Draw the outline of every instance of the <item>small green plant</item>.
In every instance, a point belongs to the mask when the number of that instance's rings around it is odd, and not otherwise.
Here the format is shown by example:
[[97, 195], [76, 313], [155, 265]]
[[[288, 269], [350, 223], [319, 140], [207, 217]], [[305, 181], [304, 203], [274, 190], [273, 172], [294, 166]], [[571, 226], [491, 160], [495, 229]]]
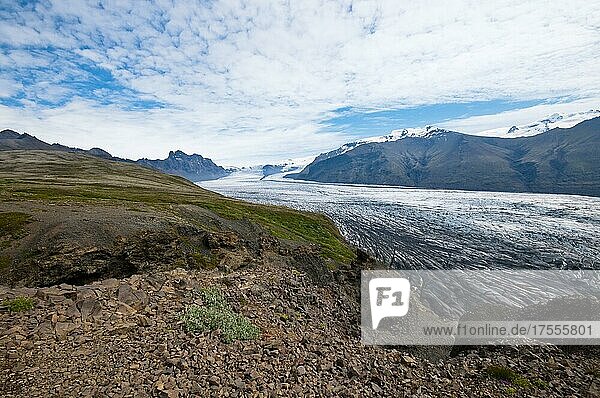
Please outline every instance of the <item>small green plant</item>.
[[508, 381], [512, 381], [516, 377], [516, 373], [512, 370], [506, 367], [502, 366], [492, 365], [487, 368], [486, 371], [487, 374], [496, 379]]
[[233, 311], [220, 290], [217, 288], [208, 288], [199, 290], [203, 302], [203, 306], [193, 305], [189, 306], [184, 312], [181, 317], [187, 330], [191, 332], [205, 332], [215, 330], [220, 330], [222, 341], [229, 343], [235, 340], [249, 340], [256, 339], [260, 333], [259, 329], [255, 326], [245, 317]]
[[512, 380], [513, 384], [520, 387], [525, 388], [531, 388], [532, 386], [531, 382], [528, 379], [521, 376], [517, 376], [516, 378]]
[[219, 288], [215, 287], [210, 287], [208, 288], [204, 288], [200, 289], [200, 295], [205, 306], [210, 307], [227, 307], [229, 306], [222, 292]]
[[19, 312], [31, 310], [34, 306], [34, 302], [32, 298], [26, 297], [17, 297], [11, 300], [3, 300], [2, 305], [7, 307], [12, 312]]
[[517, 393], [517, 389], [513, 387], [508, 387], [506, 390], [506, 394], [509, 395], [513, 395]]
[[288, 321], [290, 317], [289, 316], [288, 314], [282, 313], [277, 313], [276, 315], [283, 321]]
[[503, 366], [491, 365], [486, 370], [487, 374], [496, 379], [507, 381], [512, 383], [513, 385], [524, 388], [529, 388], [533, 386], [530, 381], [509, 368]]
[[536, 379], [531, 383], [535, 386], [542, 389], [548, 389], [549, 387], [549, 383], [545, 381], [540, 379]]

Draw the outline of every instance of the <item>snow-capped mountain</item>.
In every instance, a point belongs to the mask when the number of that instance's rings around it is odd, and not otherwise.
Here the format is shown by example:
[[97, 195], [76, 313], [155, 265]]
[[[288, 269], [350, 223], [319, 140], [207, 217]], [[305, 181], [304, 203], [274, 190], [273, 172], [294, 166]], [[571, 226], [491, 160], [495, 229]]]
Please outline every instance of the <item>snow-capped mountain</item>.
[[391, 142], [410, 137], [419, 137], [428, 138], [437, 135], [449, 132], [450, 131], [433, 126], [427, 126], [422, 128], [408, 128], [392, 131], [386, 135], [367, 138], [348, 143], [343, 145], [337, 149], [320, 155], [315, 159], [319, 161], [322, 160], [343, 154], [360, 146], [365, 144]]
[[495, 137], [503, 137], [507, 138], [514, 137], [522, 137], [538, 135], [554, 128], [570, 128], [583, 121], [591, 119], [600, 116], [600, 110], [590, 110], [585, 112], [562, 114], [556, 113], [545, 118], [539, 121], [524, 125], [520, 125], [506, 126], [483, 131], [476, 133], [470, 133], [473, 135]]
[[555, 126], [566, 118], [556, 115], [537, 126], [527, 125], [532, 135], [518, 139], [469, 135], [452, 131], [435, 132], [428, 138], [422, 138], [422, 132], [412, 136], [397, 134], [390, 136], [395, 140], [362, 144], [340, 155], [323, 155], [298, 173], [288, 175], [288, 178], [325, 183], [372, 184], [439, 189], [512, 192], [558, 193], [600, 196], [600, 164], [600, 116], [579, 123], [572, 127], [561, 129], [554, 128], [541, 134], [532, 134], [535, 127], [543, 129]]
[[356, 147], [356, 146], [368, 143], [377, 143], [394, 141], [405, 138], [410, 137], [425, 137], [423, 138], [431, 137], [435, 135], [444, 133], [448, 131], [434, 126], [427, 126], [423, 128], [408, 128], [397, 130], [392, 130], [389, 134], [381, 136], [368, 138], [356, 141], [350, 144], [347, 144], [342, 147], [351, 146]]
[[[590, 111], [576, 113], [564, 114], [555, 113], [539, 121], [524, 125], [501, 127], [474, 133], [468, 133], [466, 134], [479, 136], [511, 138], [518, 137], [532, 136], [543, 133], [554, 128], [570, 128], [583, 121], [591, 119], [600, 116], [600, 110], [588, 110]], [[394, 130], [386, 135], [366, 138], [345, 144], [335, 150], [321, 154], [315, 159], [319, 161], [343, 154], [360, 146], [365, 144], [390, 142], [399, 140], [410, 137], [418, 137], [429, 138], [441, 134], [451, 132], [451, 130], [444, 129], [433, 126], [428, 126], [421, 128], [409, 128]]]
[[262, 166], [263, 178], [266, 178], [273, 175], [277, 175], [277, 177], [283, 177], [287, 174], [300, 171], [309, 164], [315, 160], [316, 156], [309, 156], [300, 158], [290, 159], [274, 164], [269, 164]]
[[[279, 162], [240, 169], [246, 174], [263, 179], [276, 179], [283, 178], [289, 175], [300, 172], [311, 163], [315, 163], [344, 154], [360, 146], [367, 144], [392, 142], [404, 139], [417, 137], [428, 138], [455, 132], [434, 126], [428, 126], [420, 128], [409, 128], [393, 130], [389, 134], [361, 139], [345, 144], [334, 150], [315, 156], [293, 159], [289, 159]], [[490, 137], [502, 137], [506, 138], [538, 135], [554, 128], [569, 128], [583, 121], [600, 116], [600, 110], [591, 110], [586, 112], [563, 114], [554, 114], [537, 122], [524, 125], [512, 126], [497, 128], [474, 133], [467, 133], [470, 135]]]

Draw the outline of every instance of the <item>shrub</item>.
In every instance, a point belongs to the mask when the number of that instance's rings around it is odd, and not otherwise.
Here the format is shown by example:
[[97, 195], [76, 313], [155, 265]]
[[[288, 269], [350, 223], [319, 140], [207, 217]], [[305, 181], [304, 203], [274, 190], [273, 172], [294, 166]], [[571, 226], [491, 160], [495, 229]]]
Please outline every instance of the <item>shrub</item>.
[[596, 363], [597, 364], [591, 363], [593, 364], [587, 364], [585, 367], [585, 374], [592, 375], [596, 377], [600, 378], [600, 366]]
[[191, 332], [205, 332], [215, 330], [219, 330], [223, 341], [229, 343], [235, 340], [250, 340], [255, 339], [259, 336], [260, 330], [255, 326], [245, 317], [233, 311], [221, 292], [218, 288], [208, 288], [200, 291], [204, 305], [200, 306], [196, 305], [189, 306], [184, 312], [181, 317], [187, 330]]
[[500, 366], [492, 365], [487, 368], [486, 371], [490, 376], [494, 378], [508, 381], [512, 381], [516, 377], [516, 373], [512, 370], [504, 366]]
[[200, 289], [200, 295], [202, 299], [204, 306], [209, 307], [229, 307], [229, 306], [222, 292], [219, 288], [215, 287], [206, 288]]
[[32, 298], [24, 297], [16, 297], [15, 299], [9, 300], [5, 300], [1, 303], [5, 306], [12, 312], [19, 312], [31, 310], [34, 306], [34, 302]]
[[531, 388], [531, 382], [526, 378], [520, 375], [514, 371], [504, 366], [500, 366], [492, 365], [486, 369], [487, 374], [494, 378], [511, 382], [514, 385], [524, 388]]

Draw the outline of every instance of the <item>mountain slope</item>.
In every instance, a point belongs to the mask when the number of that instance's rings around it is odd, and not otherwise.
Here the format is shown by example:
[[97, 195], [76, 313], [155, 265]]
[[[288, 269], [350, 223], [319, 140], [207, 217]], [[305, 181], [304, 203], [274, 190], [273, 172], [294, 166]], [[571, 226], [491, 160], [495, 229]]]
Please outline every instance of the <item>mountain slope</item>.
[[[194, 182], [220, 178], [230, 173], [222, 167], [215, 164], [210, 160], [196, 154], [188, 155], [180, 151], [171, 151], [167, 159], [159, 160], [141, 159], [135, 162], [142, 165], [168, 174], [180, 176]], [[85, 154], [104, 159], [133, 163], [132, 160], [114, 157], [109, 153], [99, 148], [94, 148], [87, 150], [80, 149], [57, 144], [49, 144], [35, 137], [25, 133], [21, 134], [9, 129], [0, 132], [0, 151], [19, 150], [39, 150], [69, 152]]]
[[285, 208], [248, 203], [228, 198], [203, 189], [181, 177], [168, 175], [135, 164], [105, 160], [86, 155], [56, 151], [0, 151], [0, 284], [49, 285], [62, 282], [81, 283], [108, 277], [122, 277], [136, 273], [176, 267], [235, 267], [262, 261], [273, 252], [289, 253], [287, 261], [291, 259], [296, 248], [303, 248], [302, 253], [327, 268], [327, 264], [347, 263], [355, 256], [331, 221], [323, 215], [301, 212]]
[[0, 131], [0, 151], [15, 150], [39, 150], [56, 151], [86, 154], [105, 159], [120, 161], [130, 161], [128, 160], [114, 157], [109, 153], [99, 148], [93, 148], [86, 150], [70, 147], [55, 143], [53, 144], [49, 144], [37, 138], [26, 133], [20, 134], [12, 130], [6, 130]]
[[170, 151], [168, 157], [163, 160], [159, 160], [141, 159], [137, 161], [138, 164], [159, 170], [168, 174], [181, 176], [191, 181], [195, 182], [216, 179], [226, 176], [230, 173], [221, 166], [217, 166], [211, 159], [205, 158], [197, 154], [188, 155], [180, 150], [176, 151]]
[[20, 134], [12, 130], [6, 130], [0, 131], [0, 150], [17, 150], [40, 149], [53, 150], [52, 145], [46, 143], [28, 134]]
[[321, 161], [332, 157], [341, 155], [358, 147], [367, 144], [392, 142], [411, 137], [422, 137], [426, 138], [450, 131], [431, 126], [427, 126], [424, 128], [414, 128], [398, 130], [395, 130], [386, 135], [363, 139], [346, 144], [334, 150], [319, 155], [314, 161]]
[[395, 141], [364, 144], [339, 155], [317, 159], [302, 171], [290, 178], [327, 182], [395, 185], [428, 188], [524, 192], [567, 193], [600, 196], [600, 118], [594, 118], [567, 129], [553, 129], [535, 136], [515, 138], [482, 137], [446, 131], [425, 137], [406, 137]]

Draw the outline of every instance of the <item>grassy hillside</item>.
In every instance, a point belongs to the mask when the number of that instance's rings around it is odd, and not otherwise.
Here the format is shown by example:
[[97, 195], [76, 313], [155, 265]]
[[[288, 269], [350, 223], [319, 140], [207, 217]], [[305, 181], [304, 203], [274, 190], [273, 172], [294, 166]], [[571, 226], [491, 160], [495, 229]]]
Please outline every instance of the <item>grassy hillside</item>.
[[[258, 225], [275, 237], [303, 244], [314, 244], [319, 246], [323, 258], [333, 262], [350, 262], [354, 257], [354, 253], [341, 236], [333, 223], [324, 215], [297, 211], [286, 208], [253, 204], [227, 198], [199, 187], [183, 178], [167, 175], [136, 165], [104, 160], [85, 155], [69, 153], [36, 151], [0, 151], [0, 238], [6, 248], [18, 221], [21, 225], [29, 218], [34, 220], [54, 216], [54, 221], [46, 221], [45, 235], [53, 234], [65, 241], [64, 236], [70, 235], [70, 240], [87, 239], [89, 247], [104, 234], [112, 238], [131, 229], [142, 230], [145, 225], [190, 224], [207, 231], [240, 230], [246, 224]], [[69, 219], [73, 226], [64, 227]], [[39, 236], [33, 236], [32, 240], [39, 241]], [[72, 232], [81, 227], [81, 232]], [[3, 262], [7, 263], [5, 253]]]

